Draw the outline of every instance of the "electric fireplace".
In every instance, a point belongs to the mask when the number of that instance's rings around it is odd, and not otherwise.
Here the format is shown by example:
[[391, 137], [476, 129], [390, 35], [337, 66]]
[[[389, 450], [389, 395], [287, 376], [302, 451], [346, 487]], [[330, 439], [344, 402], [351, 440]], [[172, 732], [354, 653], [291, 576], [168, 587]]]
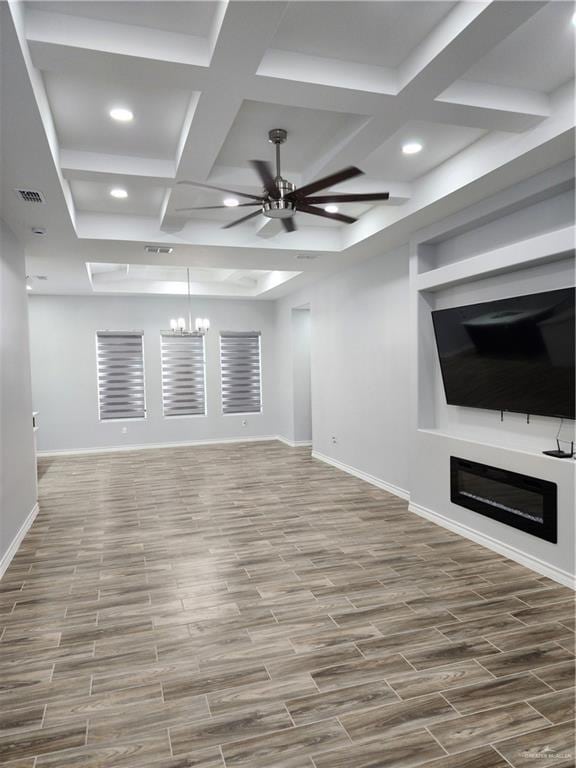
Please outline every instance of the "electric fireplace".
[[555, 483], [456, 457], [451, 457], [451, 501], [458, 505], [553, 543], [557, 543], [557, 487]]

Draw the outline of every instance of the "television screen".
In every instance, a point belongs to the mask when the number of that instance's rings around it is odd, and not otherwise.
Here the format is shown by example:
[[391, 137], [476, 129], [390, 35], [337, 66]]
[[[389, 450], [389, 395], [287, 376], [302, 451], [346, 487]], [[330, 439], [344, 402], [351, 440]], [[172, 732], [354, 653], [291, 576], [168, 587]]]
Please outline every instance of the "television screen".
[[571, 288], [434, 311], [432, 316], [447, 404], [575, 419], [575, 288]]

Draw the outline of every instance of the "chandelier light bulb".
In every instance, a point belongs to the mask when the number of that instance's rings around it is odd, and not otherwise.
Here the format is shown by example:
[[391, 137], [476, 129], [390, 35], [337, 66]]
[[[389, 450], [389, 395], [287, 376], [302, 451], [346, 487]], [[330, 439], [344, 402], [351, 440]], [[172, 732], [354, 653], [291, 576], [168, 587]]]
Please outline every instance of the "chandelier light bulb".
[[195, 321], [195, 326], [196, 332], [204, 334], [208, 331], [210, 326], [210, 322], [208, 318], [202, 318], [198, 317]]
[[183, 317], [179, 317], [181, 318], [178, 318], [177, 325], [178, 329], [182, 331], [185, 330], [186, 326], [185, 320]]
[[178, 321], [174, 318], [173, 317], [170, 321], [170, 327], [172, 331], [176, 331], [178, 328]]

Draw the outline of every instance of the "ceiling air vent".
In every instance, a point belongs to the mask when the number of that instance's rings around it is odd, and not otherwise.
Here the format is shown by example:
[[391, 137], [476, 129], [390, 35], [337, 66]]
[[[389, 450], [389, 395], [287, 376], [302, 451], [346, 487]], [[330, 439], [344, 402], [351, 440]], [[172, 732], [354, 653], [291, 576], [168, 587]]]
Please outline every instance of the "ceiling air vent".
[[166, 255], [172, 253], [174, 249], [172, 247], [164, 246], [146, 246], [145, 249], [147, 253], [156, 254], [162, 254]]
[[23, 202], [34, 203], [45, 203], [45, 199], [43, 195], [40, 191], [35, 190], [23, 189], [20, 188], [15, 190], [17, 194]]

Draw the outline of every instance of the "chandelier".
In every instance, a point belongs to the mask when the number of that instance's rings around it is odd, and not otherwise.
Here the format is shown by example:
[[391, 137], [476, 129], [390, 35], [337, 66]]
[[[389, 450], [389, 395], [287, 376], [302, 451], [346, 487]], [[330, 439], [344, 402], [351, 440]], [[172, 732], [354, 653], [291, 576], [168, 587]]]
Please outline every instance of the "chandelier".
[[210, 322], [208, 318], [203, 318], [197, 317], [192, 327], [192, 310], [191, 299], [190, 276], [190, 271], [187, 267], [187, 286], [188, 308], [188, 322], [184, 317], [174, 318], [170, 319], [170, 328], [173, 333], [179, 335], [205, 335], [208, 331], [210, 327]]

